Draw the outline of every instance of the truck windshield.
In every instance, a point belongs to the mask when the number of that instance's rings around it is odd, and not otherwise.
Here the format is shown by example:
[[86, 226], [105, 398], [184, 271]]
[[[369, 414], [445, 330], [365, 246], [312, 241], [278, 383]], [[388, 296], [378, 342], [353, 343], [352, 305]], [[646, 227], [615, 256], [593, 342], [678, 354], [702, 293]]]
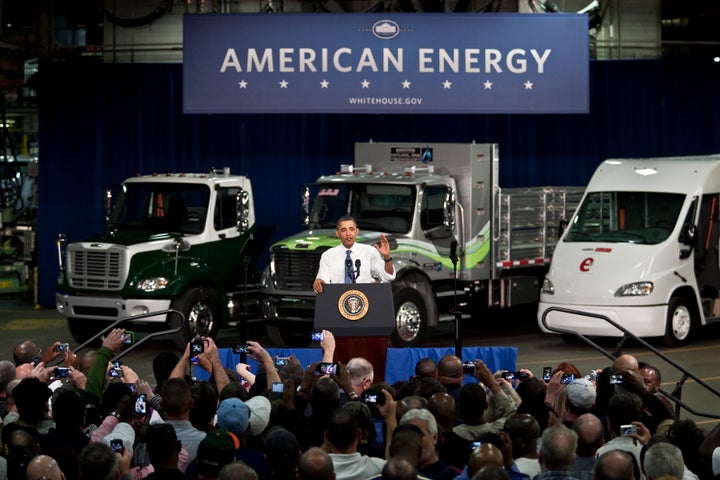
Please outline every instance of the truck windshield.
[[318, 186], [318, 192], [313, 204], [309, 228], [328, 228], [335, 229], [337, 220], [348, 213], [356, 219], [359, 229], [392, 233], [405, 233], [409, 232], [412, 222], [415, 199], [415, 188], [404, 185], [345, 183], [347, 184], [324, 184]]
[[586, 195], [569, 229], [564, 241], [571, 242], [602, 242], [656, 244], [664, 241], [668, 238], [678, 221], [678, 217], [685, 198], [682, 194], [650, 192], [593, 192]]
[[207, 186], [179, 183], [129, 183], [124, 185], [111, 215], [108, 227], [112, 229], [122, 229], [149, 230], [155, 232], [173, 232], [195, 234], [203, 232], [207, 212], [210, 192]]

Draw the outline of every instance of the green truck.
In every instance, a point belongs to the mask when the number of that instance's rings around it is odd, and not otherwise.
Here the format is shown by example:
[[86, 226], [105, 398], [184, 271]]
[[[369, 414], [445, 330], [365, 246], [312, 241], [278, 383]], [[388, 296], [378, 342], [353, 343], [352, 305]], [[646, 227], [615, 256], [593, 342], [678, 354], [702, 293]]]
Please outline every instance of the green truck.
[[[184, 327], [173, 338], [178, 348], [183, 348], [188, 340], [197, 334], [214, 337], [218, 329], [231, 323], [239, 313], [247, 314], [257, 303], [256, 295], [258, 276], [255, 266], [257, 255], [265, 246], [257, 243], [270, 238], [264, 227], [256, 227], [251, 181], [245, 176], [233, 175], [226, 169], [205, 174], [172, 174], [135, 176], [124, 181], [114, 207], [109, 209], [105, 231], [82, 241], [68, 244], [63, 255], [59, 244], [60, 272], [56, 297], [56, 309], [67, 318], [71, 335], [79, 342], [83, 342], [117, 319], [172, 309], [181, 312], [186, 320]], [[123, 327], [130, 329], [173, 329], [180, 327], [181, 317], [176, 313], [146, 316]]]

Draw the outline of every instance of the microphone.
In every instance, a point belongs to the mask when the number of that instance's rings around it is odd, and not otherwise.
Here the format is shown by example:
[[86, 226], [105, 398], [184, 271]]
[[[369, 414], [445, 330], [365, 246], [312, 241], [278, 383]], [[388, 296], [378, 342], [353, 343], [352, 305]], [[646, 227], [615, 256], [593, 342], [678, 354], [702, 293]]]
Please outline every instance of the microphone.
[[356, 259], [355, 262], [355, 269], [354, 280], [359, 277], [360, 271], [361, 262], [360, 259]]
[[457, 263], [458, 259], [457, 254], [457, 249], [458, 243], [455, 239], [451, 242], [450, 249], [450, 258], [453, 264]]

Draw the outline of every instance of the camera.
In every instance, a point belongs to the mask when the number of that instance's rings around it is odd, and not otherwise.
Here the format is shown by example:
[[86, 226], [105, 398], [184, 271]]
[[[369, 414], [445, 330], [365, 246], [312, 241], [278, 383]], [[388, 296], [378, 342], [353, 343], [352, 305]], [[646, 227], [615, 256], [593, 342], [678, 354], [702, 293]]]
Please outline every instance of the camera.
[[632, 424], [629, 424], [625, 425], [621, 425], [620, 429], [621, 431], [621, 436], [631, 436], [636, 433], [637, 433], [637, 426]]
[[123, 337], [123, 343], [127, 345], [134, 343], [135, 337], [135, 336], [134, 332], [126, 330]]
[[571, 373], [563, 373], [562, 377], [561, 378], [561, 384], [567, 384], [572, 383], [572, 382], [575, 378], [575, 374]]
[[284, 386], [283, 382], [273, 382], [272, 384], [271, 391], [274, 393], [283, 393], [284, 391]]
[[550, 381], [552, 376], [552, 367], [546, 366], [547, 367], [543, 367], [543, 374], [542, 378], [545, 383], [546, 381], [546, 383]]
[[37, 366], [40, 362], [40, 358], [38, 357], [33, 357], [31, 361], [31, 362], [33, 366]]
[[515, 374], [515, 378], [519, 380], [529, 378], [529, 374], [527, 372], [521, 371], [516, 371]]
[[361, 396], [362, 401], [367, 404], [381, 406], [385, 404], [386, 400], [385, 396], [381, 390], [371, 387], [364, 391]]
[[122, 453], [123, 451], [123, 440], [121, 439], [113, 439], [110, 441], [110, 445], [113, 452]]
[[329, 363], [321, 362], [318, 367], [318, 371], [322, 374], [329, 375], [336, 375], [338, 371], [338, 364], [336, 363]]
[[61, 353], [65, 353], [67, 352], [69, 348], [69, 344], [67, 343], [59, 343], [56, 348], [56, 352]]
[[202, 338], [200, 337], [195, 337], [191, 342], [191, 353], [197, 355], [195, 354], [200, 354], [204, 352], [204, 342]]
[[512, 371], [504, 371], [506, 372], [502, 372], [502, 378], [509, 381], [515, 380], [516, 376], [516, 373]]
[[122, 369], [119, 367], [112, 367], [109, 371], [109, 376], [113, 378], [118, 378], [122, 376]]
[[278, 367], [286, 366], [289, 361], [289, 357], [278, 357], [275, 361], [275, 366]]
[[138, 415], [147, 415], [147, 396], [144, 394], [139, 394], [136, 399], [134, 409], [134, 413]]
[[609, 383], [613, 385], [619, 384], [623, 384], [623, 379], [622, 375], [618, 374], [614, 374], [609, 376]]
[[323, 335], [321, 331], [316, 331], [318, 332], [312, 332], [311, 335], [311, 341], [318, 342], [323, 340]]
[[70, 372], [68, 367], [56, 367], [54, 373], [55, 378], [70, 378]]
[[463, 374], [473, 375], [476, 374], [476, 367], [474, 363], [469, 361], [467, 361], [463, 363]]
[[249, 349], [249, 347], [247, 343], [243, 344], [235, 344], [233, 347], [233, 353], [238, 354], [246, 354], [251, 353]]
[[482, 442], [480, 441], [473, 441], [475, 442], [471, 442], [471, 450], [475, 450], [478, 447], [482, 445]]

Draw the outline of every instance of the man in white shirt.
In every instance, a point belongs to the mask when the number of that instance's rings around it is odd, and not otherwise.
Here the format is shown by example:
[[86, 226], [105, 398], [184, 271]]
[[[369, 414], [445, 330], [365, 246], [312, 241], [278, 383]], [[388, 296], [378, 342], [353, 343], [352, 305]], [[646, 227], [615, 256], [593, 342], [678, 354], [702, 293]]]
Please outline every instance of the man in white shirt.
[[363, 480], [381, 473], [386, 461], [385, 459], [361, 455], [357, 450], [360, 434], [360, 430], [355, 416], [349, 409], [339, 408], [332, 412], [324, 437], [326, 446], [329, 450], [337, 480]]
[[376, 277], [383, 282], [391, 282], [395, 277], [395, 271], [390, 254], [390, 246], [384, 234], [380, 234], [380, 243], [372, 246], [355, 242], [359, 230], [353, 217], [346, 215], [337, 221], [336, 236], [341, 240], [341, 244], [329, 249], [322, 254], [317, 276], [313, 283], [313, 290], [317, 293], [322, 293], [324, 283], [372, 283]]

